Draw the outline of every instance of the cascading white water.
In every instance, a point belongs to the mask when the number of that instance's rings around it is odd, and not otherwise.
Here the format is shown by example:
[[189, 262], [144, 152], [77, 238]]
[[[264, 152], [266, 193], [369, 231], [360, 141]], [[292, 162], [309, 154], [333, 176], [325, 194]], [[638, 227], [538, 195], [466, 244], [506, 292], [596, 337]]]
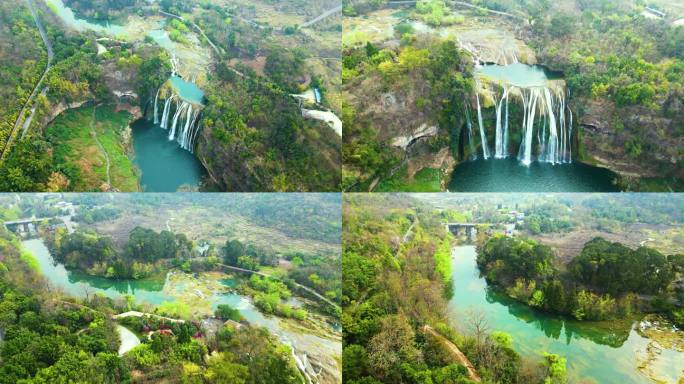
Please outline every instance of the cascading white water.
[[534, 127], [534, 120], [537, 108], [537, 104], [540, 97], [540, 92], [538, 88], [531, 88], [528, 100], [529, 104], [526, 108], [527, 115], [526, 115], [523, 128], [523, 142], [521, 146], [523, 149], [520, 161], [525, 165], [531, 164], [532, 160], [532, 147]]
[[[495, 104], [497, 116], [495, 144], [495, 158], [499, 159], [507, 157], [507, 155], [508, 117], [508, 88], [504, 88], [504, 91], [500, 100], [495, 100]], [[502, 121], [502, 110], [504, 103], [506, 106], [506, 110], [505, 121]]]
[[490, 158], [489, 154], [488, 143], [484, 127], [480, 103], [479, 94], [476, 94], [478, 114], [479, 131], [480, 131], [481, 143], [483, 154], [483, 158], [486, 160]]
[[509, 93], [507, 90], [505, 100], [506, 105], [505, 118], [504, 128], [503, 143], [503, 156], [501, 157], [507, 157], [508, 155], [509, 130]]
[[161, 126], [163, 129], [167, 129], [168, 125], [169, 114], [170, 110], [171, 104], [175, 96], [175, 95], [166, 99], [164, 106], [164, 108], [161, 121]]
[[160, 124], [161, 128], [169, 130], [168, 139], [177, 141], [181, 148], [193, 152], [194, 141], [199, 130], [199, 117], [201, 113], [201, 105], [194, 104], [185, 100], [175, 92], [164, 101], [162, 115], [160, 121], [158, 118], [158, 97], [155, 98], [154, 110], [155, 124]]
[[573, 115], [572, 111], [569, 107], [568, 109], [570, 116], [570, 121], [568, 139], [569, 143], [568, 148], [568, 156], [566, 161], [569, 163], [573, 162], [572, 161], [572, 139], [573, 119]]
[[466, 118], [466, 122], [468, 130], [468, 139], [471, 156], [476, 156], [476, 152], [474, 143], [473, 138], [472, 125], [472, 121], [470, 113], [470, 107], [467, 103], [465, 109]]
[[184, 148], [187, 146], [188, 142], [189, 131], [190, 125], [192, 121], [192, 117], [193, 109], [191, 104], [189, 104], [187, 110], [186, 118], [185, 120], [185, 124], [181, 134], [178, 139], [179, 140], [179, 144]]
[[546, 102], [546, 108], [549, 120], [549, 134], [547, 144], [547, 153], [543, 155], [544, 161], [554, 164], [559, 163], [558, 158], [559, 149], [558, 132], [554, 110], [553, 100], [551, 96], [551, 92], [548, 88], [544, 88], [544, 99]]
[[[555, 164], [568, 163], [572, 161], [572, 136], [573, 114], [566, 102], [564, 91], [559, 90], [555, 91], [548, 87], [532, 87], [524, 88], [513, 86], [503, 86], [499, 95], [495, 96], [496, 127], [495, 148], [494, 157], [498, 159], [509, 157], [509, 106], [511, 95], [522, 100], [523, 118], [521, 129], [521, 141], [518, 153], [518, 159], [525, 165], [530, 165], [535, 159], [535, 152], [537, 161]], [[479, 94], [478, 92], [476, 99], [480, 129], [480, 134], [483, 144], [483, 159], [489, 159], [489, 154], [482, 116]], [[473, 141], [469, 134], [471, 145]]]
[[171, 128], [169, 135], [169, 140], [173, 140], [175, 136], [178, 120], [180, 116], [188, 105], [187, 103], [183, 101], [176, 109], [173, 119], [172, 125]]
[[154, 105], [154, 124], [159, 124], [158, 111], [158, 99], [161, 88], [157, 91], [155, 98]]

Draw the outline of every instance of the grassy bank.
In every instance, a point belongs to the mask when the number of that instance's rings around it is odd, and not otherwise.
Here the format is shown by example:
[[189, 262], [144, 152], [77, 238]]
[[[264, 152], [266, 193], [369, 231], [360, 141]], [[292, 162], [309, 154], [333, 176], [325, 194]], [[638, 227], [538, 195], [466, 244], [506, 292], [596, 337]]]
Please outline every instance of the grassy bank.
[[135, 166], [127, 153], [127, 149], [124, 145], [124, 134], [132, 115], [126, 112], [115, 112], [111, 106], [98, 106], [93, 116], [93, 106], [63, 112], [52, 124], [47, 127], [47, 136], [54, 146], [54, 154], [56, 163], [70, 179], [71, 183], [68, 189], [86, 191], [101, 190], [103, 185], [107, 183], [107, 168], [105, 155], [99, 147], [93, 135], [93, 129], [97, 134], [97, 138], [108, 155], [110, 163], [110, 169], [111, 187], [123, 192], [134, 192], [139, 190]]

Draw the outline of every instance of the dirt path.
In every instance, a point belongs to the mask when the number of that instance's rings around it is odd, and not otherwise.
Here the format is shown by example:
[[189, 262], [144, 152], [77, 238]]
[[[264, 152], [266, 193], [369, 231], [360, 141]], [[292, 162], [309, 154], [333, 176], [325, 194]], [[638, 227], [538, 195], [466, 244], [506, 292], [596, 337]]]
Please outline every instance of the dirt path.
[[91, 134], [103, 155], [104, 155], [106, 163], [106, 181], [109, 187], [112, 188], [110, 173], [110, 160], [107, 152], [104, 147], [98, 139], [96, 130], [95, 125], [95, 116], [97, 105], [93, 107], [93, 109], [90, 126], [91, 130]]
[[422, 329], [423, 333], [429, 334], [445, 345], [451, 354], [455, 361], [462, 365], [466, 367], [470, 379], [477, 382], [481, 382], [482, 381], [477, 372], [472, 364], [465, 355], [461, 352], [459, 348], [450, 341], [436, 331], [428, 325], [424, 325]]

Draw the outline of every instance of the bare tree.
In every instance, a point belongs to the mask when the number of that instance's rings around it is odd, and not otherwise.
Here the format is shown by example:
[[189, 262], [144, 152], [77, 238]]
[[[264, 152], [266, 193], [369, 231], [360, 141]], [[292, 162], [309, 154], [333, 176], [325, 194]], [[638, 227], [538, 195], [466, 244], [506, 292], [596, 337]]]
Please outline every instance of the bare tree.
[[474, 335], [476, 342], [475, 348], [478, 364], [481, 366], [491, 366], [493, 358], [490, 346], [487, 341], [487, 339], [490, 329], [486, 316], [481, 310], [469, 309], [465, 318], [466, 324], [471, 334]]
[[470, 309], [466, 314], [466, 323], [469, 329], [475, 337], [478, 348], [482, 343], [483, 339], [486, 337], [489, 332], [490, 328], [487, 320], [485, 315], [482, 311], [478, 310]]
[[90, 302], [90, 296], [93, 292], [91, 288], [88, 284], [82, 283], [79, 284], [85, 296], [86, 300], [86, 302]]

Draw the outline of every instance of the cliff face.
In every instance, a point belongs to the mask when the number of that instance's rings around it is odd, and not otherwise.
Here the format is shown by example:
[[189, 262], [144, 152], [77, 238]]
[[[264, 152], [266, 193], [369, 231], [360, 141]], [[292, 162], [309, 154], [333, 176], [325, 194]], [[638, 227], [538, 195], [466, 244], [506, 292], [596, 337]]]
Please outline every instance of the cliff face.
[[582, 128], [581, 145], [587, 161], [595, 160], [599, 164], [627, 177], [684, 177], [684, 171], [681, 166], [683, 160], [681, 150], [684, 146], [684, 138], [681, 134], [684, 121], [681, 102], [675, 100], [668, 109], [674, 118], [663, 117], [660, 111], [654, 111], [644, 107], [617, 108], [611, 101], [581, 99], [576, 102], [583, 106], [579, 121]]
[[[429, 99], [430, 86], [420, 78], [408, 78], [406, 84], [386, 88], [382, 79], [376, 73], [344, 85], [343, 96], [347, 106], [356, 112], [352, 122], [355, 127], [345, 127], [345, 135], [364, 127], [371, 127], [377, 135], [374, 139], [401, 163], [393, 167], [391, 174], [400, 171], [401, 166], [406, 165], [406, 178], [411, 181], [415, 174], [425, 168], [444, 169], [443, 173], [447, 175], [453, 170], [454, 164], [448, 145], [448, 131], [439, 126], [436, 114], [432, 108], [423, 104]], [[370, 180], [375, 175], [363, 175], [347, 165], [346, 172], [355, 173], [359, 181], [371, 182], [370, 190], [376, 186], [380, 179]]]
[[225, 191], [331, 191], [340, 188], [341, 140], [339, 135], [325, 123], [317, 120], [304, 120], [298, 105], [292, 97], [274, 92], [253, 83], [236, 81], [211, 84], [207, 89], [207, 104], [202, 113], [201, 132], [196, 142], [195, 154], [205, 166], [212, 182], [207, 188]]
[[208, 173], [210, 179], [217, 190], [226, 190], [240, 192], [251, 190], [258, 190], [265, 182], [264, 178], [257, 173], [250, 162], [244, 160], [244, 156], [240, 155], [247, 149], [239, 145], [225, 146], [213, 144], [215, 140], [212, 136], [212, 129], [202, 129], [197, 141], [197, 147], [194, 153], [202, 163]]
[[[212, 127], [200, 126], [201, 132], [197, 140], [195, 154], [207, 170], [211, 183], [206, 187], [210, 190], [245, 192], [258, 190], [265, 191], [328, 191], [338, 188], [341, 150], [337, 134], [324, 123], [313, 121], [302, 121], [298, 135], [294, 140], [299, 155], [297, 159], [288, 156], [274, 162], [273, 156], [278, 157], [269, 147], [267, 142], [260, 143], [254, 147], [248, 147], [244, 141], [236, 140], [228, 142], [219, 139], [220, 134]], [[267, 134], [265, 127], [253, 128], [263, 134]], [[275, 113], [274, 118], [279, 118]]]

